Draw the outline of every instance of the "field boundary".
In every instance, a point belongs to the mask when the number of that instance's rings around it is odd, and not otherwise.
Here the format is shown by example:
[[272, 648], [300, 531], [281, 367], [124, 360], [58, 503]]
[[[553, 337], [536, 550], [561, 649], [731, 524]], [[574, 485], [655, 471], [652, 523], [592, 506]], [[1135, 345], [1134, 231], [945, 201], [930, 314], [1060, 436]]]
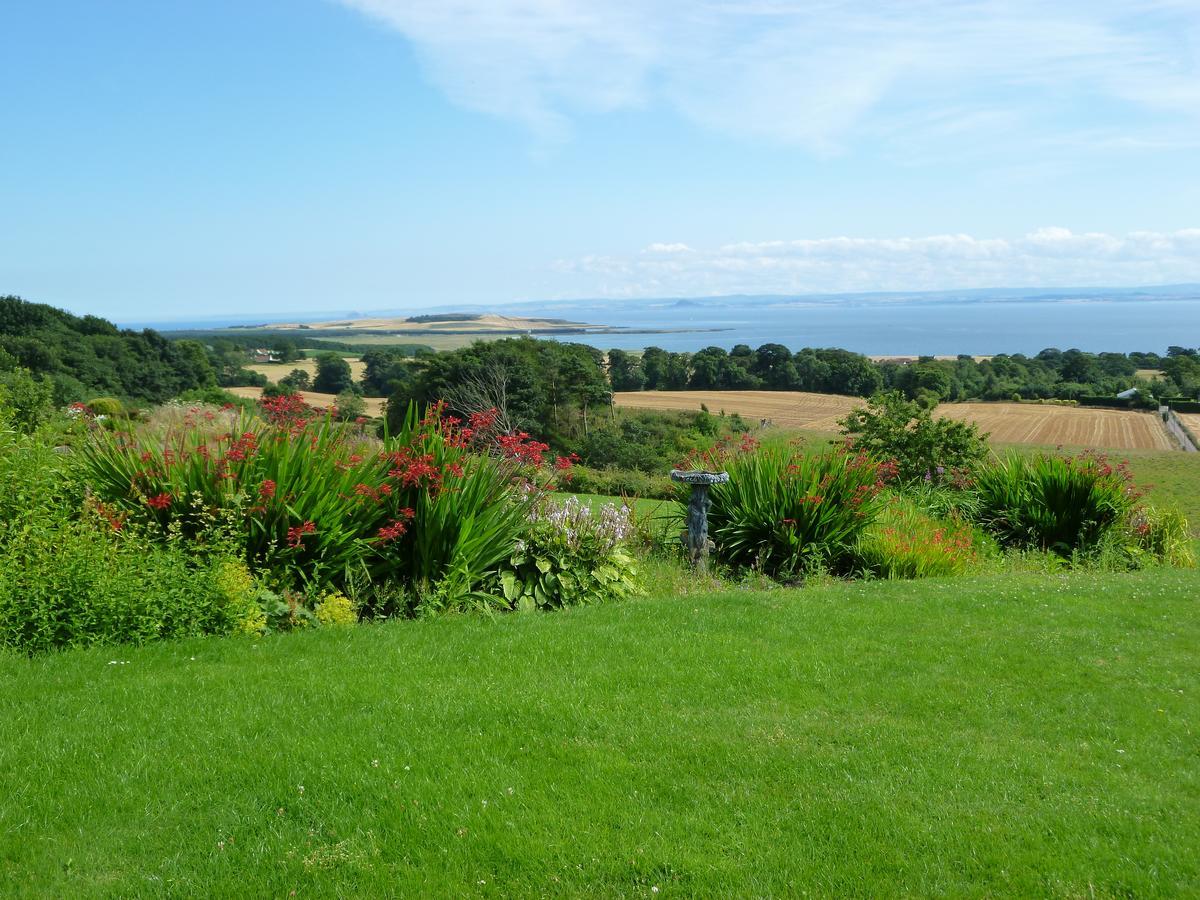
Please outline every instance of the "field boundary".
[[1179, 442], [1181, 449], [1185, 452], [1200, 452], [1200, 447], [1197, 446], [1196, 437], [1173, 409], [1165, 406], [1160, 408], [1162, 420], [1167, 431]]

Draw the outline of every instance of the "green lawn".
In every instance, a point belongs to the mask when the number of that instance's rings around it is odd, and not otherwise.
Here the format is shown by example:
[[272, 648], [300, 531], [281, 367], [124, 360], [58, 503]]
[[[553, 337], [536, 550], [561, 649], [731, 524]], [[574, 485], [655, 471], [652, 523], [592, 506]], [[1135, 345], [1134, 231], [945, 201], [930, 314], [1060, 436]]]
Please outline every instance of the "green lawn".
[[1200, 894], [1200, 573], [1165, 570], [1134, 575], [1014, 576], [922, 583], [859, 583], [764, 593], [686, 594], [549, 614], [454, 617], [258, 639], [208, 639], [0, 661], [0, 892], [7, 896], [628, 896], [965, 894], [979, 896], [1140, 896]]

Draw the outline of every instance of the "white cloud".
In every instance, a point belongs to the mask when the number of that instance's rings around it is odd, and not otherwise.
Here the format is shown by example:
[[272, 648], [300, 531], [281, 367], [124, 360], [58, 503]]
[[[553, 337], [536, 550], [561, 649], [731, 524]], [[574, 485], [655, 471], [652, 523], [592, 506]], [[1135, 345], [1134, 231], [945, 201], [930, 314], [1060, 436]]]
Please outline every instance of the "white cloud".
[[965, 234], [902, 238], [831, 238], [734, 243], [711, 249], [678, 250], [680, 244], [653, 244], [631, 257], [593, 256], [557, 264], [556, 268], [570, 280], [573, 295], [597, 294], [616, 297], [702, 295], [737, 293], [788, 293], [931, 290], [985, 287], [1127, 285], [1200, 282], [1200, 228], [1165, 233], [1140, 231], [1121, 236], [1099, 233], [1076, 233], [1061, 227], [1044, 227], [1016, 239], [980, 238]]
[[664, 104], [709, 130], [804, 147], [819, 154], [833, 152], [857, 138], [871, 138], [910, 153], [913, 140], [933, 143], [967, 135], [1013, 138], [1018, 125], [1030, 135], [1060, 138], [1078, 128], [1107, 142], [1193, 139], [1200, 116], [1200, 6], [1193, 0], [914, 0], [903, 3], [853, 0], [335, 0], [393, 27], [413, 44], [430, 79], [462, 106], [525, 123], [546, 139], [564, 136], [574, 115]]

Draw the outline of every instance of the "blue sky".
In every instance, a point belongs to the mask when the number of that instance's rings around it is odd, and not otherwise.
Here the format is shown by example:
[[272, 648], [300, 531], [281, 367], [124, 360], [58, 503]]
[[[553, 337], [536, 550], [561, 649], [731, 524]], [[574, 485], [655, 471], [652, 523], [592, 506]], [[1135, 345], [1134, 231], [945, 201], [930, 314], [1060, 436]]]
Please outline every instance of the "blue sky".
[[0, 145], [0, 292], [122, 319], [393, 308], [554, 298], [1200, 281], [1200, 5], [1195, 0], [910, 2], [623, 0], [17, 0], [0, 5], [0, 107], [6, 134]]

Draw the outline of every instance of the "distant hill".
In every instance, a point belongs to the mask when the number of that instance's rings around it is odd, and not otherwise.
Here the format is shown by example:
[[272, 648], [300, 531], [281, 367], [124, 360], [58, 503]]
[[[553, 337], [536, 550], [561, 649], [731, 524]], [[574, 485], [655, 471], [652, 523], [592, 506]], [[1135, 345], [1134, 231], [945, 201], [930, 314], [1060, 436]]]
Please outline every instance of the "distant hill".
[[171, 341], [154, 330], [123, 330], [107, 320], [91, 315], [79, 317], [53, 306], [28, 302], [14, 295], [0, 297], [0, 372], [21, 366], [53, 380], [57, 402], [65, 403], [105, 396], [160, 403], [185, 391], [215, 385], [215, 374], [203, 344], [193, 341]]

